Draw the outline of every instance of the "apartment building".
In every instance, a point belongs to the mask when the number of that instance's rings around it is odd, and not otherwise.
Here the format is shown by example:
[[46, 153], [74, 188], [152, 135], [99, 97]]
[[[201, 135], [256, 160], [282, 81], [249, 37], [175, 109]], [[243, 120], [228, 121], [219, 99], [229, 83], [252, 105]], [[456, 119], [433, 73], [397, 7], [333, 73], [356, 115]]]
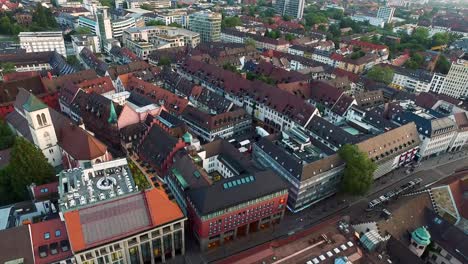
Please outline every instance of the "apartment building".
[[169, 0], [127, 0], [126, 2], [129, 9], [139, 8], [143, 5], [149, 5], [151, 8], [156, 9], [161, 9], [170, 8], [171, 6], [171, 1]]
[[394, 121], [400, 124], [406, 124], [412, 122], [416, 124], [418, 133], [421, 140], [419, 155], [422, 158], [437, 155], [451, 150], [450, 146], [454, 141], [454, 139], [457, 135], [457, 127], [455, 121], [454, 121], [448, 117], [442, 117], [433, 112], [425, 111], [419, 109], [413, 112], [407, 111], [403, 111], [396, 114], [393, 118]]
[[234, 29], [223, 29], [221, 33], [221, 41], [229, 43], [246, 43], [247, 40], [252, 40], [255, 44], [255, 48], [262, 50], [276, 50], [284, 52], [287, 52], [289, 47], [289, 42], [281, 39], [274, 39], [254, 34], [238, 31]]
[[221, 40], [221, 23], [222, 17], [220, 13], [216, 13], [208, 11], [202, 11], [190, 14], [189, 19], [189, 24], [188, 29], [192, 31], [200, 34], [200, 38], [201, 42], [217, 42]]
[[445, 80], [445, 75], [439, 73], [435, 73], [431, 81], [430, 87], [430, 91], [435, 93], [439, 94], [444, 84]]
[[295, 19], [302, 19], [305, 5], [305, 0], [277, 0], [275, 4], [275, 9], [280, 15], [285, 16], [289, 16]]
[[184, 120], [189, 127], [190, 131], [205, 141], [210, 142], [219, 137], [220, 138], [226, 139], [243, 134], [250, 130], [252, 127], [252, 119], [243, 108], [234, 109], [228, 112], [217, 114], [212, 114], [208, 113], [191, 106], [187, 106], [181, 116], [182, 120]]
[[101, 53], [101, 44], [97, 35], [72, 35], [71, 38], [73, 47], [75, 54], [75, 56], [78, 56], [82, 50], [82, 49], [86, 47], [94, 53]]
[[464, 98], [468, 96], [468, 55], [464, 55], [466, 56], [460, 59], [455, 62], [453, 62], [448, 73], [445, 77], [443, 84], [438, 93], [446, 94], [452, 97], [459, 98]]
[[274, 86], [271, 86], [259, 81], [253, 81], [247, 80], [236, 74], [213, 65], [191, 59], [180, 65], [178, 72], [186, 79], [198, 81], [200, 85], [222, 96], [231, 101], [236, 105], [245, 109], [249, 115], [251, 115], [263, 124], [269, 131], [279, 131], [284, 129], [288, 129], [296, 125], [306, 126], [314, 115], [319, 115], [318, 110], [313, 106], [297, 96]]
[[251, 160], [245, 158], [235, 147], [225, 140], [220, 139], [201, 146], [199, 150], [191, 156], [182, 151], [175, 156], [175, 161], [165, 178], [169, 187], [182, 208], [187, 212], [191, 229], [202, 250], [211, 249], [268, 228], [271, 228], [282, 220], [285, 210], [288, 197], [287, 187], [280, 177], [270, 170], [260, 170], [255, 167]]
[[61, 31], [51, 31], [49, 32], [46, 31], [42, 32], [20, 32], [18, 36], [19, 38], [21, 48], [26, 50], [28, 53], [32, 52], [36, 52], [55, 51], [61, 55], [65, 57], [67, 56], [65, 46], [63, 35]]
[[431, 87], [433, 79], [433, 75], [431, 73], [424, 70], [413, 70], [395, 66], [387, 66], [394, 70], [394, 76], [393, 74], [392, 84], [400, 87], [405, 89], [410, 92], [418, 94], [422, 92], [428, 92]]
[[182, 26], [184, 28], [188, 28], [189, 24], [188, 22], [189, 20], [189, 16], [186, 10], [174, 9], [176, 10], [170, 9], [167, 9], [163, 10], [155, 10], [154, 12], [150, 13], [143, 14], [142, 17], [146, 23], [147, 22], [154, 20], [163, 22], [167, 27], [169, 24], [176, 23]]
[[175, 201], [171, 200], [167, 193], [162, 188], [152, 188], [141, 190], [135, 183], [126, 159], [120, 159], [93, 165], [89, 167], [63, 171], [58, 175], [59, 180], [60, 212], [61, 219], [65, 222], [72, 251], [77, 264], [94, 263], [154, 263], [165, 262], [185, 252], [184, 226], [186, 218]]

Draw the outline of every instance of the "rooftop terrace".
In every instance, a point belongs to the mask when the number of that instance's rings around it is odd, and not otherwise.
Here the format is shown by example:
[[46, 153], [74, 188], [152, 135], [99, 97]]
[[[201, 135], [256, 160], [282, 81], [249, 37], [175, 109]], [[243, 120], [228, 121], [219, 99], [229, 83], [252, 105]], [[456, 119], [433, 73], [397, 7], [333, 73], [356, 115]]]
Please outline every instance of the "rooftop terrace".
[[59, 176], [59, 183], [60, 205], [62, 211], [70, 210], [79, 207], [122, 196], [129, 193], [137, 192], [138, 188], [135, 184], [134, 180], [128, 167], [126, 158], [112, 161], [96, 164], [88, 168], [76, 168], [62, 171]]

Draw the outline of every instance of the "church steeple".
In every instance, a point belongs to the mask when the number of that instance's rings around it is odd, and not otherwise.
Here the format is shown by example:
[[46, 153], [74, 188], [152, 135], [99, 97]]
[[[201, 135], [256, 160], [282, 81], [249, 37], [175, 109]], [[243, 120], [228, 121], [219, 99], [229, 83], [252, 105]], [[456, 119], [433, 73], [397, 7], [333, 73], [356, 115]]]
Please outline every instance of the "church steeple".
[[117, 115], [114, 105], [112, 101], [110, 101], [110, 112], [108, 120], [108, 124], [109, 123], [113, 124], [117, 122]]

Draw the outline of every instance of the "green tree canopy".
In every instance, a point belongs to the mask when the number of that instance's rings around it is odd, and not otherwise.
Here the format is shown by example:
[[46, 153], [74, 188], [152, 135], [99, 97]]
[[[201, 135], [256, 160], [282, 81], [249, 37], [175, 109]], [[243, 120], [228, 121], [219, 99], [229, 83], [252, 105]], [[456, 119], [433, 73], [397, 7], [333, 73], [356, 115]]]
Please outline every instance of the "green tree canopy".
[[171, 22], [173, 23], [168, 24], [168, 26], [180, 28], [182, 28], [182, 25], [179, 24], [175, 22]]
[[393, 78], [394, 72], [391, 68], [379, 66], [378, 65], [373, 67], [372, 67], [367, 74], [367, 77], [372, 80], [379, 82], [382, 82], [386, 84], [390, 84], [392, 82]]
[[9, 165], [5, 168], [7, 177], [4, 181], [9, 183], [11, 194], [16, 199], [23, 199], [27, 198], [27, 186], [34, 182], [36, 184], [44, 184], [55, 180], [55, 173], [54, 169], [47, 161], [41, 150], [23, 138], [17, 136], [11, 152], [11, 157]]
[[221, 26], [223, 28], [230, 28], [242, 25], [242, 23], [239, 17], [235, 16], [231, 16], [233, 17], [224, 17], [222, 21]]
[[13, 72], [17, 71], [15, 70], [15, 66], [14, 63], [10, 62], [3, 62], [5, 63], [1, 63], [0, 66], [2, 70], [3, 75], [4, 74]]
[[139, 8], [151, 11], [155, 9], [149, 4], [145, 3], [139, 6], [141, 7]]
[[440, 56], [436, 64], [435, 70], [443, 74], [447, 74], [449, 72], [451, 65], [451, 64], [445, 56], [441, 55]]
[[162, 26], [166, 25], [165, 23], [159, 20], [152, 20], [148, 21], [144, 24], [147, 26]]
[[244, 42], [245, 45], [247, 46], [256, 47], [255, 41], [253, 39], [247, 38]]
[[167, 66], [171, 65], [171, 61], [170, 58], [166, 57], [161, 57], [158, 62], [158, 66]]
[[439, 32], [441, 33], [437, 33], [432, 36], [432, 45], [435, 46], [444, 45], [448, 44], [448, 43], [450, 39], [449, 34], [446, 32]]
[[89, 28], [85, 27], [78, 27], [74, 30], [75, 32], [75, 34], [91, 34], [91, 30]]
[[358, 195], [363, 195], [369, 190], [372, 185], [373, 181], [373, 174], [376, 169], [376, 165], [372, 162], [364, 152], [360, 151], [356, 145], [345, 144], [338, 152], [339, 156], [345, 161], [346, 165], [345, 164], [344, 174], [342, 182], [342, 190], [347, 193]]
[[15, 141], [15, 136], [8, 125], [2, 120], [0, 120], [0, 150], [8, 149], [8, 148], [12, 147]]
[[265, 33], [265, 37], [274, 38], [272, 39], [277, 39], [281, 37], [281, 32], [278, 30], [269, 30], [268, 32], [268, 29]]

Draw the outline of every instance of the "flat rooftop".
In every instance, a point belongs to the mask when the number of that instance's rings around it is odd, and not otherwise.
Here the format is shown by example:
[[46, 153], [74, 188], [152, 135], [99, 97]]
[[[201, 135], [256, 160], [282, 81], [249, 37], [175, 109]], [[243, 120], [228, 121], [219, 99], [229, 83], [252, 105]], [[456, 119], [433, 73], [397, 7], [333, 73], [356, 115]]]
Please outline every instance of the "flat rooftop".
[[79, 207], [122, 196], [131, 193], [138, 192], [138, 189], [131, 174], [130, 169], [128, 168], [126, 159], [118, 159], [112, 161], [96, 164], [89, 168], [76, 168], [62, 171], [59, 175], [59, 183], [60, 205], [62, 211], [72, 210]]

